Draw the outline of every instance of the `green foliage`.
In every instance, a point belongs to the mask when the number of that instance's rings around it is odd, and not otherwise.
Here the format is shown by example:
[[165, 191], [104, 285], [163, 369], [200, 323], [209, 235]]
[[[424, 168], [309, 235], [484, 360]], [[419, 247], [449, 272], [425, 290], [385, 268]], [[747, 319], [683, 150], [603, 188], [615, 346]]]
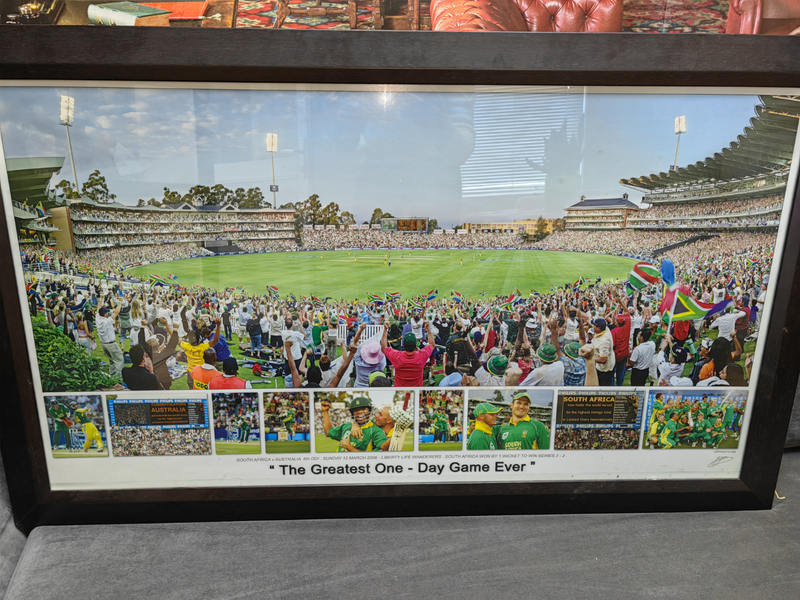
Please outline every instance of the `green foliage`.
[[63, 194], [66, 199], [75, 199], [80, 197], [80, 193], [76, 190], [72, 182], [67, 180], [63, 180], [56, 184], [55, 188], [59, 193]]
[[116, 199], [116, 195], [110, 193], [104, 176], [98, 170], [94, 170], [90, 175], [86, 182], [82, 186], [81, 196], [90, 198], [100, 204], [107, 204], [112, 202]]
[[90, 391], [109, 388], [122, 381], [114, 379], [104, 372], [100, 361], [89, 356], [84, 349], [76, 344], [59, 329], [49, 324], [42, 318], [35, 318], [33, 322], [34, 339], [43, 392], [67, 392]]

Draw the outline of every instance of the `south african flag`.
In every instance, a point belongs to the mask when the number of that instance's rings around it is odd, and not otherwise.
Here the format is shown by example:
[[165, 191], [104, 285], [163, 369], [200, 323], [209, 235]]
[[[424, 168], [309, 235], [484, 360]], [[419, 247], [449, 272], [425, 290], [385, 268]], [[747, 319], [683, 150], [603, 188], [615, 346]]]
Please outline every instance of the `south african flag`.
[[629, 276], [629, 282], [632, 287], [637, 290], [640, 291], [648, 285], [658, 283], [661, 278], [661, 272], [653, 265], [646, 262], [638, 262], [634, 267]]

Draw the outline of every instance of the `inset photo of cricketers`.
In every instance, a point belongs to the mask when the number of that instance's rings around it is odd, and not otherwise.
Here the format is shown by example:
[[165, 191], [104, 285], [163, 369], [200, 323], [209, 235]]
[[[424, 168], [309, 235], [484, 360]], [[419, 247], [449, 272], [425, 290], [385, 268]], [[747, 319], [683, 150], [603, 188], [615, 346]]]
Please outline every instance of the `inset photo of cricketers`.
[[53, 458], [100, 457], [107, 457], [108, 453], [101, 395], [71, 395], [67, 396], [44, 396], [52, 452]]
[[111, 451], [115, 457], [211, 455], [211, 440], [208, 405], [208, 399], [204, 397], [182, 398], [121, 398], [110, 394], [107, 398], [107, 404], [111, 438]]
[[215, 451], [216, 455], [235, 454], [260, 454], [261, 450], [258, 402], [258, 393], [215, 393], [211, 394], [214, 425], [214, 435]]
[[421, 390], [419, 396], [419, 423], [418, 434], [420, 451], [457, 451], [463, 449], [463, 421], [464, 391], [443, 388], [434, 390]]
[[686, 390], [666, 390], [649, 394], [646, 421], [647, 426], [642, 447], [652, 449], [718, 449], [733, 449], [738, 448], [748, 395], [748, 390], [717, 389], [713, 391], [699, 391], [695, 388]]
[[359, 388], [346, 391], [326, 392], [315, 392], [315, 448], [317, 452], [388, 452], [413, 451], [414, 397], [414, 391], [389, 388]]
[[267, 453], [309, 453], [311, 448], [310, 429], [309, 392], [264, 392], [264, 417], [265, 447]]
[[534, 388], [526, 389], [515, 388], [507, 389], [493, 389], [469, 388], [468, 393], [468, 411], [467, 450], [550, 450], [550, 434], [554, 395], [552, 390]]
[[638, 449], [646, 392], [629, 390], [621, 391], [591, 391], [559, 390], [556, 409], [554, 450], [605, 450]]

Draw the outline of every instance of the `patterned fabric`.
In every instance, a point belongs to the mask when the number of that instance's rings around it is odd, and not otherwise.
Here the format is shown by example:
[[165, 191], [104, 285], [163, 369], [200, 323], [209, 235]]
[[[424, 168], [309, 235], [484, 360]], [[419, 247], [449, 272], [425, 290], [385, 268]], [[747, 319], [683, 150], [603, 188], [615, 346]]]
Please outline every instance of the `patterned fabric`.
[[[724, 33], [729, 5], [729, 0], [684, 0], [680, 2], [664, 0], [625, 0], [623, 14], [623, 32], [648, 33]], [[276, 18], [277, 1], [273, 0], [239, 0], [236, 26], [246, 28], [271, 28]], [[297, 29], [349, 29], [349, 22], [347, 16], [315, 17], [297, 15], [288, 17], [282, 28]], [[362, 2], [358, 2], [358, 29], [373, 29], [372, 17], [368, 6]], [[295, 6], [309, 6], [314, 3], [306, 0], [290, 0], [289, 4]], [[421, 16], [430, 15], [430, 4], [426, 2], [421, 5]], [[396, 12], [400, 15], [407, 15], [407, 6], [402, 4]], [[323, 5], [334, 6], [324, 2]]]
[[728, 0], [683, 0], [679, 2], [663, 0], [625, 0], [623, 16], [623, 32], [646, 33], [725, 33], [729, 4]]

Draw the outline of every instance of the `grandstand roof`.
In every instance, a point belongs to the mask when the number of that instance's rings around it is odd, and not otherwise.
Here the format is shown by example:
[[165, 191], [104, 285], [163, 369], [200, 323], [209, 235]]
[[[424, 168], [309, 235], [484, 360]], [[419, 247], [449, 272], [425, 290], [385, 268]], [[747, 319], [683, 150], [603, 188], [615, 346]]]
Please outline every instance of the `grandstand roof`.
[[742, 133], [725, 148], [703, 160], [672, 171], [620, 180], [620, 184], [649, 191], [667, 188], [759, 176], [786, 170], [790, 163], [800, 115], [800, 96], [759, 96], [761, 103], [755, 106], [755, 115]]
[[625, 194], [623, 198], [601, 199], [582, 199], [577, 203], [564, 209], [566, 210], [587, 210], [620, 209], [639, 209], [638, 205], [630, 202]]
[[113, 202], [104, 204], [96, 202], [89, 198], [72, 199], [69, 204], [85, 204], [105, 209], [115, 209], [141, 211], [175, 211], [218, 212], [223, 211], [251, 213], [256, 212], [263, 213], [278, 212], [280, 213], [295, 212], [291, 209], [272, 209], [268, 208], [252, 209], [241, 209], [232, 204], [222, 205], [215, 205], [195, 206], [186, 202], [171, 204], [164, 204], [160, 207], [152, 206], [145, 206], [141, 207], [122, 204], [118, 202]]
[[48, 209], [47, 203], [53, 204], [48, 193], [49, 182], [53, 175], [61, 170], [65, 161], [65, 157], [30, 157], [26, 158], [12, 158], [6, 159], [6, 166], [8, 174], [11, 196], [13, 200], [34, 206], [41, 202]]

